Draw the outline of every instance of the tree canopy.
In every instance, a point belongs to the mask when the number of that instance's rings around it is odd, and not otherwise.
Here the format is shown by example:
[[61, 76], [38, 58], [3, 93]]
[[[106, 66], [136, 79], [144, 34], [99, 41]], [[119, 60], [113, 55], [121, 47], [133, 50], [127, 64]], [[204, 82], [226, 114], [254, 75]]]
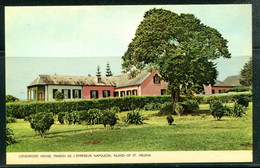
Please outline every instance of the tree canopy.
[[6, 98], [5, 102], [7, 103], [8, 102], [12, 102], [19, 101], [19, 99], [18, 98], [11, 95], [6, 95], [5, 100]]
[[192, 14], [177, 14], [168, 10], [160, 9], [151, 9], [144, 14], [143, 20], [138, 27], [136, 31], [135, 36], [132, 40], [122, 58], [123, 62], [122, 66], [125, 71], [130, 71], [134, 69], [139, 69], [141, 70], [154, 64], [161, 76], [161, 79], [169, 83], [168, 88], [171, 93], [173, 104], [177, 103], [181, 89], [189, 89], [196, 93], [203, 91], [203, 85], [214, 84], [218, 74], [216, 68], [216, 64], [212, 61], [220, 57], [230, 58], [230, 54], [227, 46], [227, 42], [217, 30], [201, 23], [201, 21]]
[[252, 68], [252, 59], [250, 59], [244, 66], [240, 73], [241, 74], [240, 83], [245, 86], [252, 86], [253, 68], [252, 70], [253, 66]]

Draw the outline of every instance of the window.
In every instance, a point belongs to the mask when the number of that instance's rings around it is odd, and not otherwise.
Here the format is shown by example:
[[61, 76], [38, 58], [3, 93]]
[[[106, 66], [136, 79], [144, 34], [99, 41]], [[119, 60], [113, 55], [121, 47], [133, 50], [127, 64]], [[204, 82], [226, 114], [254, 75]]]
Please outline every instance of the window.
[[105, 90], [104, 89], [103, 94], [104, 99], [106, 97], [110, 97], [110, 91], [109, 90]]
[[166, 95], [166, 89], [161, 89], [161, 95]]
[[117, 91], [115, 92], [114, 93], [114, 97], [118, 97], [119, 96], [119, 92]]
[[225, 90], [219, 90], [219, 93], [225, 93]]
[[153, 81], [155, 84], [159, 84], [160, 82], [160, 76], [159, 78], [158, 74], [155, 74], [154, 78], [153, 76]]
[[213, 88], [212, 90], [212, 94], [215, 94], [215, 90]]
[[126, 94], [128, 95], [126, 96], [131, 96], [131, 90], [127, 90]]
[[137, 90], [135, 89], [136, 90], [132, 90], [132, 95], [137, 95]]
[[62, 92], [64, 96], [64, 99], [70, 99], [71, 98], [71, 94], [70, 89], [62, 89]]
[[81, 90], [79, 89], [73, 89], [73, 98], [77, 98], [75, 99], [80, 98], [81, 98]]
[[205, 91], [203, 91], [202, 94], [205, 95]]
[[98, 97], [98, 91], [96, 90], [91, 90], [90, 93], [91, 99], [97, 99]]
[[55, 98], [55, 92], [59, 91], [57, 90], [59, 89], [53, 89], [53, 98]]
[[125, 95], [125, 91], [121, 91], [120, 93], [120, 97], [126, 96]]

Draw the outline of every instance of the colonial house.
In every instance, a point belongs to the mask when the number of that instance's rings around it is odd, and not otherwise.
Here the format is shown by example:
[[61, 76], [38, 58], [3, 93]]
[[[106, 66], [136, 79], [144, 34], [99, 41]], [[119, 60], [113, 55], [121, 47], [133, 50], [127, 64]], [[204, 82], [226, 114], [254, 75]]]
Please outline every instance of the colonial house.
[[[161, 80], [158, 71], [151, 73], [145, 70], [144, 70], [134, 78], [130, 79], [128, 78], [128, 74], [124, 74], [116, 76], [104, 77], [79, 76], [75, 76], [51, 75], [40, 75], [31, 83], [27, 87], [27, 99], [33, 101], [55, 101], [54, 96], [56, 91], [61, 91], [64, 95], [64, 100], [91, 99], [103, 98], [110, 97], [121, 97], [134, 95], [138, 96], [145, 95], [165, 95], [168, 83]], [[224, 93], [228, 89], [234, 87], [241, 86], [240, 82], [239, 84], [240, 75], [226, 77], [225, 81], [219, 81], [217, 80], [215, 85], [204, 86], [204, 90], [203, 94], [215, 94]]]
[[241, 77], [241, 75], [237, 75], [233, 76], [229, 76], [223, 81], [218, 81], [217, 79], [215, 85], [211, 86], [213, 85], [204, 86], [205, 91], [204, 89], [203, 95], [204, 94], [216, 94], [225, 93], [225, 90], [227, 90], [234, 87], [242, 86], [239, 81], [239, 80]]
[[54, 96], [56, 91], [61, 91], [64, 95], [64, 100], [90, 99], [102, 98], [109, 97], [121, 97], [135, 95], [139, 96], [144, 95], [162, 95], [166, 94], [167, 83], [160, 80], [159, 73], [155, 72], [151, 73], [145, 70], [143, 71], [134, 78], [130, 79], [128, 78], [128, 74], [123, 74], [118, 76], [102, 77], [80, 76], [75, 76], [51, 75], [40, 75], [31, 83], [27, 87], [27, 99], [33, 101], [54, 101]]

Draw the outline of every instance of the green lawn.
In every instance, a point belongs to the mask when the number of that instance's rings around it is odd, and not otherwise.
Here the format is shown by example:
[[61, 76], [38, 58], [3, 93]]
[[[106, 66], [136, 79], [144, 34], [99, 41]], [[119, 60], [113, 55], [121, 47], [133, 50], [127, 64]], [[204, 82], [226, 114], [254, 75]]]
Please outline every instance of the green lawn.
[[[89, 134], [89, 128], [85, 125], [62, 125], [57, 122], [54, 124], [46, 135], [46, 138], [43, 139], [30, 128], [29, 122], [19, 119], [16, 123], [12, 123], [11, 126], [14, 130], [15, 137], [18, 141], [18, 142], [7, 147], [7, 152], [36, 152], [81, 151], [166, 151], [184, 151], [207, 150], [251, 150], [250, 144], [252, 144], [252, 102], [247, 109], [247, 116], [240, 118], [223, 117], [221, 121], [217, 121], [218, 128], [214, 128], [215, 124], [212, 116], [203, 114], [195, 116], [190, 116], [192, 115], [178, 117], [174, 116], [174, 125], [170, 126], [167, 123], [166, 116], [156, 116], [157, 111], [143, 111], [142, 114], [149, 120], [145, 120], [145, 125], [126, 125], [121, 119], [126, 115], [126, 111], [119, 114], [120, 120], [115, 129], [104, 130], [103, 125], [95, 125], [93, 135], [94, 139], [99, 144], [90, 144], [86, 145], [85, 143], [90, 141]], [[200, 109], [203, 111], [208, 111], [210, 105], [200, 105]]]

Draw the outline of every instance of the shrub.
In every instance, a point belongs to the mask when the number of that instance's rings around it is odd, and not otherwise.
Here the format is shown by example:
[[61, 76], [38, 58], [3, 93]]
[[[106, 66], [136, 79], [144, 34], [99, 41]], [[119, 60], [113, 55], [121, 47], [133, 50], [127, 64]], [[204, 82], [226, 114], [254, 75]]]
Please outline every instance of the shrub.
[[224, 116], [226, 108], [225, 110], [225, 108], [222, 104], [221, 101], [215, 101], [211, 103], [210, 106], [210, 110], [211, 114], [215, 119], [219, 120]]
[[101, 123], [103, 124], [105, 129], [107, 128], [107, 124], [108, 126], [109, 124], [112, 129], [117, 122], [118, 118], [115, 112], [111, 110], [104, 110], [101, 115]]
[[246, 107], [242, 105], [237, 103], [238, 102], [235, 102], [232, 113], [233, 116], [238, 117], [242, 117], [245, 113], [246, 115], [245, 110], [246, 112]]
[[237, 103], [245, 107], [248, 107], [249, 103], [249, 98], [245, 97], [239, 97], [237, 101]]
[[144, 117], [143, 119], [143, 117], [140, 113], [140, 111], [136, 110], [134, 111], [128, 112], [125, 119], [125, 122], [129, 124], [134, 124], [138, 125], [139, 124], [143, 124]]
[[172, 102], [164, 102], [161, 106], [161, 108], [165, 107], [169, 105], [172, 105]]
[[85, 121], [86, 123], [88, 116], [89, 118], [88, 111], [84, 110], [81, 111], [80, 110], [78, 114], [79, 116], [79, 120], [80, 122]]
[[115, 106], [111, 108], [110, 111], [116, 113], [120, 113], [121, 112], [119, 107], [117, 106]]
[[248, 86], [244, 86], [240, 87], [234, 87], [229, 89], [225, 91], [226, 93], [231, 92], [239, 92], [252, 91], [252, 87]]
[[159, 110], [162, 106], [162, 104], [160, 103], [148, 103], [150, 104], [146, 104], [144, 107], [144, 110]]
[[166, 119], [167, 119], [169, 125], [173, 125], [172, 124], [174, 121], [173, 117], [171, 117], [173, 116], [169, 114]]
[[65, 112], [64, 115], [64, 120], [66, 124], [71, 125], [73, 121], [73, 115], [69, 112]]
[[12, 102], [19, 101], [19, 99], [11, 95], [6, 95], [5, 100], [6, 104], [8, 102]]
[[54, 97], [55, 100], [58, 101], [65, 99], [64, 98], [64, 96], [62, 92], [58, 91], [56, 91]]
[[179, 102], [176, 104], [175, 111], [178, 115], [179, 117], [183, 114], [184, 110], [184, 109], [180, 102]]
[[64, 124], [65, 118], [64, 120], [65, 112], [61, 112], [59, 113], [58, 114], [58, 120], [60, 124]]
[[102, 110], [101, 119], [102, 120], [101, 123], [103, 124], [105, 129], [106, 129], [108, 124], [109, 124], [110, 112], [109, 110], [104, 110], [103, 112]]
[[32, 129], [33, 129], [41, 135], [41, 138], [44, 138], [45, 136], [45, 132], [49, 130], [52, 125], [54, 124], [54, 120], [52, 114], [50, 113], [41, 112], [36, 114], [35, 114], [31, 116], [30, 117], [29, 121]]
[[87, 115], [87, 119], [86, 117], [87, 122], [93, 125], [96, 124], [100, 122], [101, 114], [101, 110], [97, 109], [90, 109], [89, 111], [88, 109]]
[[223, 108], [225, 117], [226, 116], [232, 116], [233, 110], [234, 109], [227, 107], [229, 106], [224, 105]]
[[7, 124], [6, 127], [6, 145], [10, 145], [16, 142], [15, 138], [14, 137], [13, 129]]
[[181, 105], [182, 105], [184, 109], [183, 113], [186, 114], [190, 114], [198, 111], [199, 109], [199, 103], [195, 100], [188, 100], [181, 103]]
[[6, 123], [15, 123], [16, 122], [16, 118], [12, 117], [6, 117]]
[[73, 111], [71, 114], [73, 121], [72, 120], [73, 124], [79, 123], [77, 124], [80, 124], [80, 120], [79, 111]]
[[172, 104], [166, 104], [168, 105], [163, 105], [161, 109], [159, 110], [158, 115], [160, 116], [164, 115], [175, 114], [175, 112], [173, 112], [173, 108]]
[[29, 121], [29, 116], [25, 116], [24, 119], [24, 121]]

